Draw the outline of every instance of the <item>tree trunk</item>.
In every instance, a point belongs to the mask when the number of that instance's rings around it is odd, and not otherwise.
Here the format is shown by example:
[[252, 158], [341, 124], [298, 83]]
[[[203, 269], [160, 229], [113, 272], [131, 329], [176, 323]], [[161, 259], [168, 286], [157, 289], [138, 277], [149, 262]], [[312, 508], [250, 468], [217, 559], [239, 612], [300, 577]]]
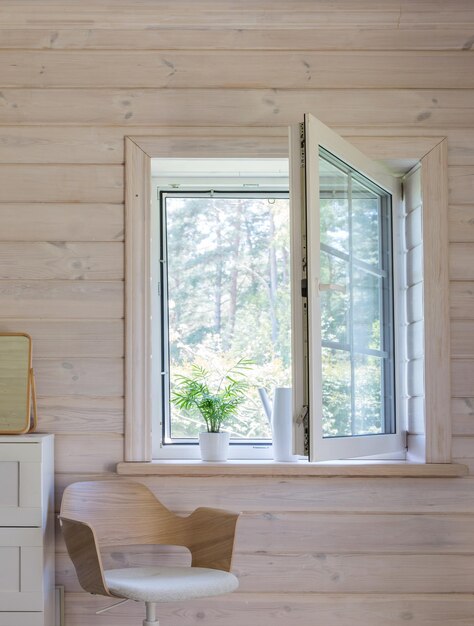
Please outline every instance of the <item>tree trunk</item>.
[[276, 352], [278, 352], [277, 347], [279, 331], [278, 321], [276, 315], [277, 294], [278, 284], [277, 262], [275, 244], [275, 225], [272, 211], [270, 209], [269, 214], [270, 238], [269, 245], [269, 267], [270, 273], [269, 290], [270, 306], [272, 341]]
[[214, 291], [214, 326], [216, 335], [220, 335], [222, 331], [222, 294], [223, 272], [223, 267], [221, 250], [222, 244], [222, 228], [220, 220], [219, 210], [217, 209], [215, 213], [217, 222], [216, 229], [216, 279]]
[[234, 234], [232, 246], [232, 251], [230, 288], [229, 324], [226, 345], [227, 350], [231, 349], [234, 335], [235, 327], [237, 305], [238, 293], [238, 285], [239, 265], [240, 251], [243, 204], [244, 200], [240, 200], [237, 205], [234, 226]]

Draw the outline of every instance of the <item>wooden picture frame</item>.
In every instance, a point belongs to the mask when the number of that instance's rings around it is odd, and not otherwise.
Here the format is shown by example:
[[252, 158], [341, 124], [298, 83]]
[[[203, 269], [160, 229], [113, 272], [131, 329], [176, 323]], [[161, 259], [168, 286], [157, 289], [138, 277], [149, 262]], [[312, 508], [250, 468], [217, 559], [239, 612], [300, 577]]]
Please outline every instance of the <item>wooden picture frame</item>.
[[[16, 333], [2, 332], [0, 334], [0, 435], [6, 435], [10, 434], [14, 435], [32, 432], [36, 429], [37, 421], [36, 390], [34, 373], [32, 365], [32, 339], [29, 334], [20, 332]], [[7, 410], [13, 394], [8, 395], [10, 391], [8, 387], [12, 381], [11, 374], [7, 377], [5, 373], [8, 371], [7, 366], [2, 366], [2, 352], [4, 352], [4, 358], [8, 359], [8, 351], [14, 343], [12, 341], [14, 337], [26, 339], [28, 345], [24, 355], [25, 369], [24, 378], [18, 382], [19, 388], [24, 387], [26, 398], [17, 400], [17, 410], [18, 416], [7, 415]], [[21, 405], [24, 400], [25, 411], [23, 412]], [[11, 341], [1, 341], [8, 338]], [[20, 354], [21, 359], [21, 350], [19, 350]]]

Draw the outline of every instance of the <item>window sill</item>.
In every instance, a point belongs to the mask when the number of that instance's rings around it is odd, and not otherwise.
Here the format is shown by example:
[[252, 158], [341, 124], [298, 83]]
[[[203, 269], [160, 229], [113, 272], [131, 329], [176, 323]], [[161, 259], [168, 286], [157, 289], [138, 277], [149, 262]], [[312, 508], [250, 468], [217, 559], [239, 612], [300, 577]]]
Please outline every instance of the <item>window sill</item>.
[[290, 463], [281, 463], [273, 461], [230, 461], [223, 463], [217, 463], [197, 461], [168, 460], [164, 461], [140, 462], [123, 462], [117, 464], [117, 473], [121, 475], [136, 476], [154, 475], [195, 476], [289, 476], [342, 477], [426, 477], [430, 478], [457, 477], [467, 476], [468, 472], [467, 466], [455, 463], [437, 464], [410, 463], [403, 461], [345, 461], [318, 463], [309, 463], [305, 461]]

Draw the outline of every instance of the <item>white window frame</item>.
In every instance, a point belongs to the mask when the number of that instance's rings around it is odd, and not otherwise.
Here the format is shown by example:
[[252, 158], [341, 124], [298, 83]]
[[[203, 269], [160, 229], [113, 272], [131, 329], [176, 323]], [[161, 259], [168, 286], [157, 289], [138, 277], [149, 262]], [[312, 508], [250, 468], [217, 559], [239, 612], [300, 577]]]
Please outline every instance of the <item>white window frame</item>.
[[[187, 184], [186, 178], [181, 179], [181, 189], [173, 189], [171, 185], [175, 179], [161, 177], [158, 183], [153, 177], [151, 228], [152, 235], [151, 248], [151, 266], [150, 270], [152, 283], [156, 284], [158, 277], [159, 241], [162, 235], [161, 230], [159, 201], [155, 190], [186, 193], [186, 187], [194, 187], [199, 193], [199, 188], [219, 190], [220, 185], [230, 194], [237, 197], [239, 191], [236, 186], [241, 185], [241, 192], [249, 193], [245, 189], [244, 184], [246, 180], [228, 177], [225, 181], [217, 181], [203, 176]], [[152, 453], [153, 459], [201, 459], [197, 437], [194, 443], [178, 443], [164, 444], [162, 440], [162, 423], [160, 390], [156, 384], [152, 390]], [[269, 460], [273, 459], [272, 442], [270, 441], [230, 443], [228, 459], [233, 460]], [[152, 338], [153, 353], [160, 354], [162, 350], [161, 339], [161, 333], [157, 332], [157, 325], [162, 325], [160, 299], [157, 289], [153, 289], [151, 302], [152, 314], [155, 319], [155, 323], [150, 330]], [[279, 178], [276, 186], [268, 179], [258, 190], [259, 194], [267, 191], [271, 194], [285, 193], [288, 197], [289, 189], [284, 192], [275, 188], [282, 185], [282, 179]], [[153, 380], [157, 380], [161, 373], [161, 362], [156, 359], [152, 359]], [[189, 196], [194, 192], [189, 191]]]
[[[125, 404], [125, 462], [148, 462], [152, 460], [151, 414], [150, 269], [151, 157], [246, 157], [287, 156], [286, 129], [214, 128], [157, 131], [153, 136], [125, 138], [126, 170], [126, 210], [125, 217], [126, 239], [126, 319]], [[425, 306], [425, 406], [426, 420], [425, 435], [408, 436], [409, 460], [434, 464], [447, 464], [451, 460], [450, 380], [447, 197], [447, 140], [442, 137], [398, 136], [390, 137], [362, 132], [349, 139], [372, 157], [394, 162], [401, 161], [407, 168], [420, 160], [422, 171], [423, 201], [423, 248], [424, 274], [423, 295]]]
[[[392, 198], [392, 231], [397, 234], [402, 213], [401, 182], [380, 163], [370, 159], [310, 114], [305, 114], [304, 123], [290, 128], [291, 200], [293, 259], [292, 291], [293, 363], [297, 364], [293, 371], [294, 434], [295, 450], [300, 454], [307, 454], [312, 461], [332, 460], [384, 455], [388, 454], [402, 459], [406, 458], [406, 418], [398, 409], [395, 421], [396, 431], [391, 434], [323, 438], [322, 399], [320, 281], [320, 217], [319, 162], [320, 147], [324, 149], [389, 193]], [[393, 241], [393, 277], [395, 352], [398, 358], [401, 345], [400, 336], [402, 313], [398, 274], [401, 256], [400, 237], [394, 236]], [[397, 358], [395, 365], [395, 407], [403, 407], [403, 361]], [[304, 278], [307, 285], [307, 297], [302, 298], [300, 286]], [[303, 329], [307, 329], [307, 337], [304, 337]], [[304, 239], [304, 251], [300, 248]]]

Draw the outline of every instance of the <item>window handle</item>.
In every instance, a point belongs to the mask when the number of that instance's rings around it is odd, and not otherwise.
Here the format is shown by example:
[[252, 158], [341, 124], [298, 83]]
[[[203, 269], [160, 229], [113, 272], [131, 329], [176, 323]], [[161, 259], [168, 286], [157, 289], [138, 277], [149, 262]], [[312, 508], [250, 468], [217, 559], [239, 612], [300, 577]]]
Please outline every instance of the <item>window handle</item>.
[[319, 283], [319, 290], [320, 292], [327, 291], [333, 291], [345, 294], [346, 292], [346, 287], [345, 285], [341, 285], [329, 283]]

